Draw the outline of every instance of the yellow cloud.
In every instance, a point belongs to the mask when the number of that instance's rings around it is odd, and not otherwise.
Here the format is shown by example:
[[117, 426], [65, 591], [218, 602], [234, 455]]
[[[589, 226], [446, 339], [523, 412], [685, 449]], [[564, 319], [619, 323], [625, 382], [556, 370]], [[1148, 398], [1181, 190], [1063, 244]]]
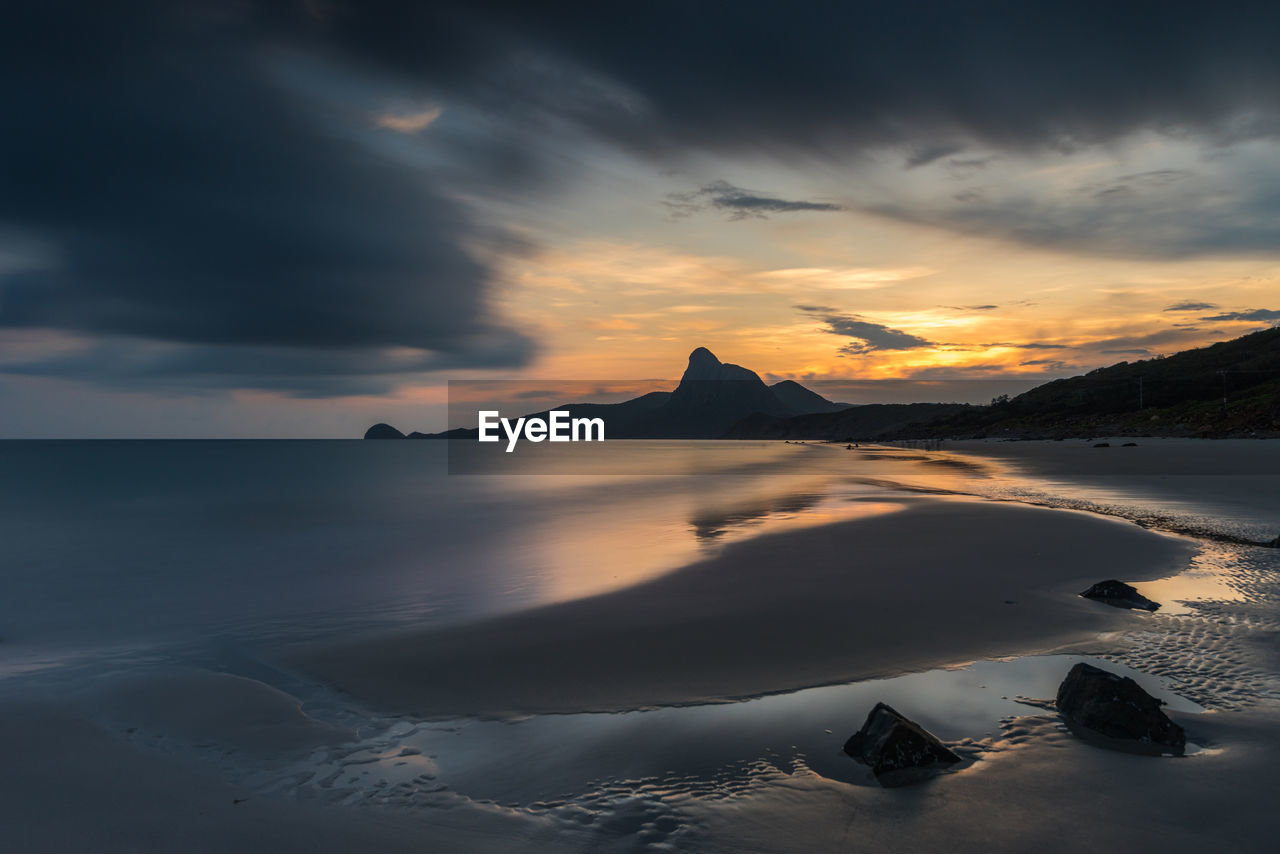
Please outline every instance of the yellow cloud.
[[859, 290], [879, 288], [898, 282], [933, 275], [937, 270], [926, 266], [882, 267], [792, 268], [772, 270], [754, 274], [753, 278], [767, 282], [781, 284], [789, 288], [802, 286], [827, 290]]
[[415, 134], [425, 129], [437, 120], [442, 113], [442, 108], [437, 106], [420, 112], [399, 114], [387, 113], [375, 117], [375, 126], [407, 134]]

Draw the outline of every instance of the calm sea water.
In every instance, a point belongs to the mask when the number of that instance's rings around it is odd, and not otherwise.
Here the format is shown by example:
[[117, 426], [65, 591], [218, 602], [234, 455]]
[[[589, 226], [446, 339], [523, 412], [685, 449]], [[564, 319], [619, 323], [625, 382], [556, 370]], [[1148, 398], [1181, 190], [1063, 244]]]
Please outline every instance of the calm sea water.
[[1199, 507], [1208, 477], [1168, 478], [1135, 492], [1136, 478], [1039, 482], [999, 465], [916, 451], [762, 442], [615, 441], [595, 446], [542, 446], [560, 457], [535, 465], [515, 454], [512, 475], [450, 475], [446, 443], [333, 441], [7, 441], [0, 449], [0, 677], [60, 670], [69, 664], [197, 654], [212, 647], [256, 650], [278, 643], [338, 637], [399, 624], [459, 621], [624, 587], [711, 555], [725, 544], [775, 530], [893, 512], [912, 496], [898, 485], [1010, 497], [1055, 495], [1156, 508], [1257, 537], [1273, 526], [1275, 501], [1262, 501], [1256, 477], [1229, 477], [1232, 490], [1250, 496], [1247, 511], [1226, 501]]
[[610, 459], [642, 461], [622, 469], [660, 471], [659, 475], [449, 476], [444, 443], [332, 441], [15, 441], [0, 443], [0, 579], [0, 672], [28, 672], [96, 655], [145, 655], [167, 645], [213, 643], [259, 644], [316, 638], [413, 621], [452, 621], [610, 590], [679, 567], [730, 542], [763, 531], [890, 511], [896, 506], [885, 489], [848, 481], [849, 462], [833, 469], [831, 449], [773, 443], [609, 442]]

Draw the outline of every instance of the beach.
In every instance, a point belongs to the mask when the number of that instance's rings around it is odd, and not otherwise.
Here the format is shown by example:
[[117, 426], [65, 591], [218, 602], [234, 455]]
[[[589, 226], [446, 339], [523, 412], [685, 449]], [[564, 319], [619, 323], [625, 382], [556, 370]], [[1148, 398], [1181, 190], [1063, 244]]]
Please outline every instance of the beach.
[[450, 629], [415, 633], [405, 632], [306, 651], [295, 665], [378, 707], [430, 717], [608, 711], [720, 701], [913, 671], [974, 659], [1054, 648], [1080, 636], [1119, 629], [1134, 617], [1074, 597], [1092, 582], [1090, 567], [1113, 565], [1133, 580], [1148, 580], [1190, 562], [1189, 545], [1108, 520], [1035, 508], [953, 500], [911, 498], [900, 512], [810, 530], [766, 536], [735, 544], [714, 558], [628, 589]]
[[[272, 850], [629, 851], [790, 851], [959, 849], [1267, 849], [1273, 828], [1267, 798], [1279, 781], [1280, 551], [1260, 545], [1277, 515], [1276, 441], [1139, 440], [1138, 447], [1080, 442], [959, 443], [938, 449], [789, 446], [756, 481], [686, 481], [677, 488], [707, 493], [662, 546], [628, 553], [627, 527], [657, 541], [668, 528], [646, 507], [673, 484], [638, 486], [608, 514], [608, 537], [582, 532], [576, 565], [607, 568], [615, 557], [630, 574], [614, 582], [543, 584], [514, 598], [498, 593], [449, 615], [403, 606], [393, 619], [368, 619], [369, 605], [267, 634], [222, 627], [217, 645], [179, 634], [95, 660], [86, 650], [52, 664], [46, 638], [38, 656], [19, 632], [0, 645], [9, 666], [0, 687], [6, 778], [0, 821], [16, 851]], [[1189, 755], [1178, 759], [1121, 754], [1081, 742], [1043, 702], [1077, 660], [1138, 678], [1187, 732]], [[839, 750], [877, 701], [888, 702], [939, 736], [964, 759], [957, 769], [914, 787], [888, 790]], [[1154, 614], [1113, 608], [1076, 595], [1106, 577], [1129, 581], [1164, 606]], [[525, 479], [520, 488], [568, 511], [593, 502], [544, 492]], [[376, 575], [371, 564], [360, 585], [411, 590], [400, 574]], [[276, 585], [277, 621], [285, 621], [286, 587]]]

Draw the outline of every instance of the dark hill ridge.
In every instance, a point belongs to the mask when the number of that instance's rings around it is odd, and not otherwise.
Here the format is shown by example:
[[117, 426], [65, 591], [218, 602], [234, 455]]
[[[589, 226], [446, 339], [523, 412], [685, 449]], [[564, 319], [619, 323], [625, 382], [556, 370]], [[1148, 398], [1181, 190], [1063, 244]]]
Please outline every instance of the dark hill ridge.
[[850, 441], [870, 441], [893, 431], [906, 429], [931, 419], [964, 411], [971, 407], [954, 403], [915, 403], [911, 404], [868, 404], [833, 412], [813, 413], [783, 418], [773, 418], [757, 414], [747, 417], [728, 430], [723, 437], [729, 439], [772, 439]]
[[784, 380], [769, 386], [778, 399], [796, 414], [832, 412], [850, 408], [852, 404], [832, 402], [792, 380]]
[[1209, 346], [1131, 363], [1123, 362], [1078, 376], [1046, 383], [1011, 399], [997, 399], [988, 406], [971, 406], [918, 425], [891, 431], [882, 438], [978, 437], [1055, 438], [1076, 436], [1137, 435], [1208, 437], [1249, 436], [1280, 436], [1280, 328], [1272, 328]]

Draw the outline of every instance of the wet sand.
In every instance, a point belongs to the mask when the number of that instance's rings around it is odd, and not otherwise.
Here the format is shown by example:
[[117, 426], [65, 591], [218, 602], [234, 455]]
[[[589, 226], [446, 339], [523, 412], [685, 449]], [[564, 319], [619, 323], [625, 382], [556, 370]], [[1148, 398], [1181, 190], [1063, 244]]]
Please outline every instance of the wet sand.
[[913, 500], [907, 510], [885, 516], [768, 536], [730, 546], [716, 557], [632, 588], [457, 627], [390, 633], [303, 650], [291, 657], [294, 665], [375, 708], [427, 717], [500, 716], [556, 712], [607, 711], [719, 701], [948, 665], [977, 658], [1051, 649], [1102, 632], [1135, 625], [1144, 616], [1102, 607], [1074, 595], [1096, 580], [1116, 576], [1137, 580], [1172, 574], [1185, 568], [1195, 548], [1186, 541], [1141, 530], [1131, 524], [1075, 513], [986, 502], [930, 498]]
[[[531, 818], [498, 809], [441, 811], [425, 823], [419, 816], [374, 809], [334, 809], [328, 804], [265, 796], [251, 788], [222, 781], [205, 766], [137, 748], [83, 716], [59, 706], [30, 703], [0, 704], [0, 751], [6, 771], [0, 790], [0, 843], [11, 852], [93, 852], [99, 854], [134, 852], [209, 852], [297, 852], [301, 854], [348, 854], [355, 851], [422, 852], [426, 834], [432, 849], [466, 854], [514, 850], [566, 850], [564, 834]], [[217, 702], [208, 709], [235, 718]]]

